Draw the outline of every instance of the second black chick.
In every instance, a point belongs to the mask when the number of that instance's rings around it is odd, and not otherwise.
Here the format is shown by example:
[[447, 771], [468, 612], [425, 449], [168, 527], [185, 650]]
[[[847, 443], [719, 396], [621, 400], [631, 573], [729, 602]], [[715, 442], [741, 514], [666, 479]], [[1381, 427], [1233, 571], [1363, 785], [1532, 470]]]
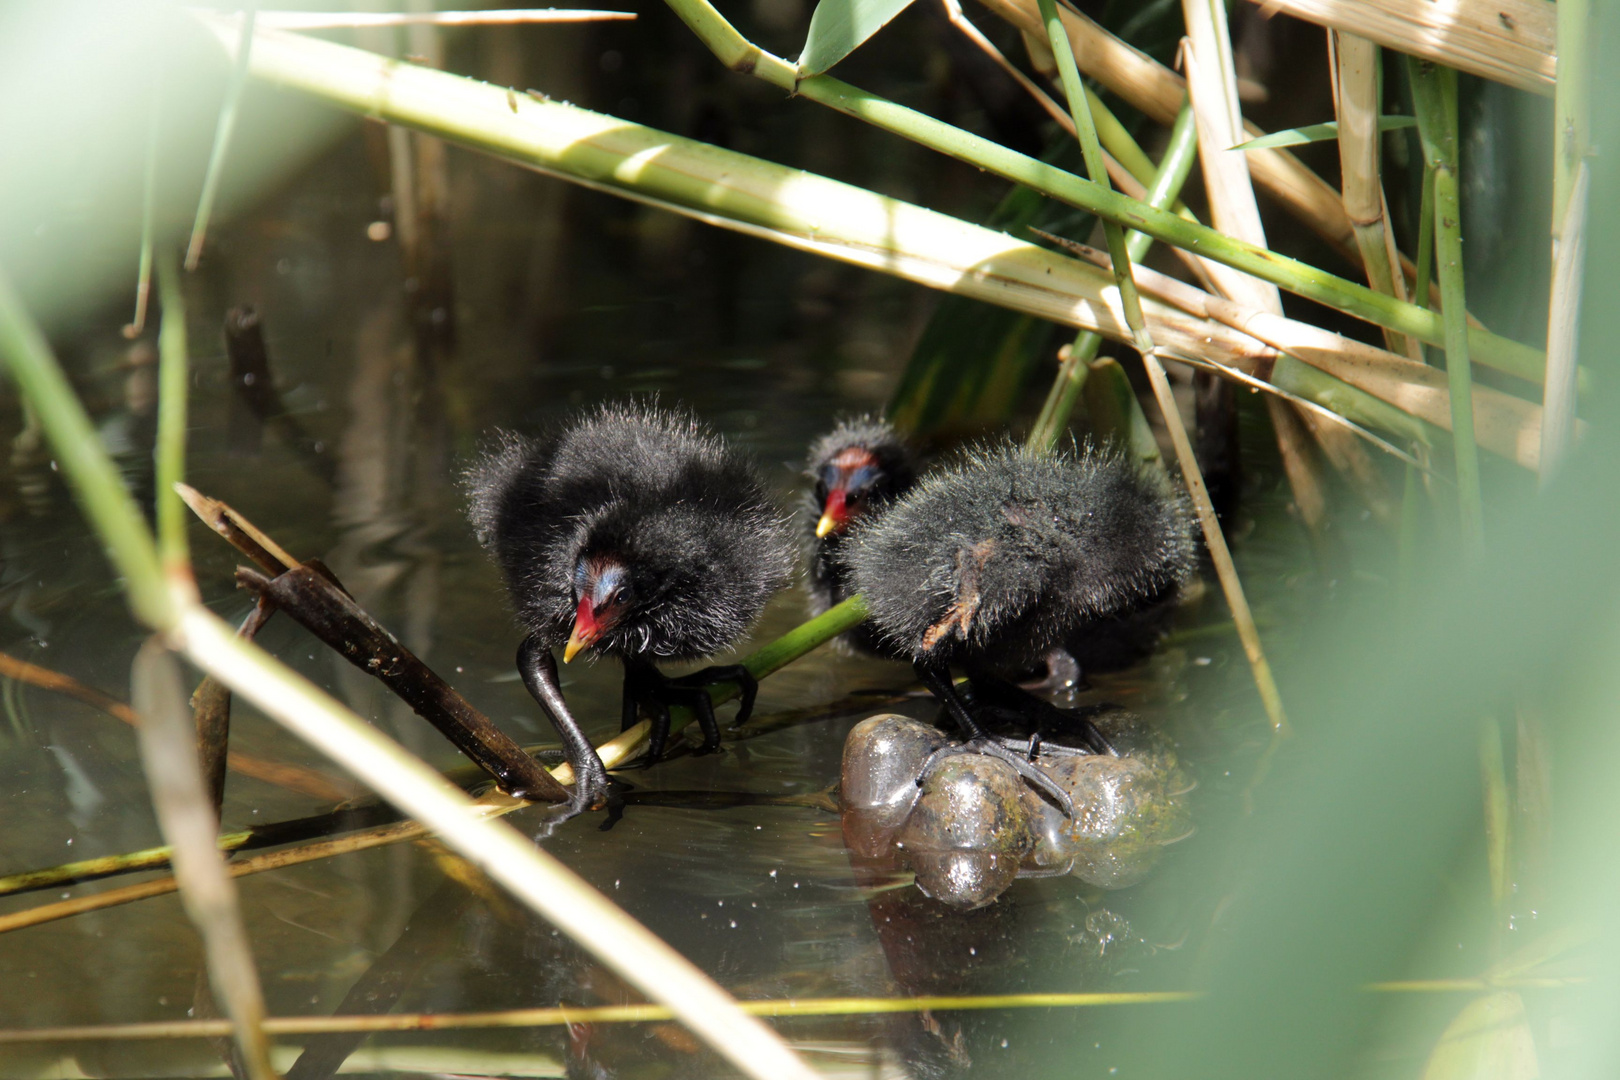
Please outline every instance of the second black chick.
[[670, 703], [694, 708], [710, 751], [719, 746], [719, 730], [706, 687], [717, 681], [737, 681], [743, 688], [738, 722], [748, 718], [757, 684], [741, 665], [714, 667], [674, 680], [661, 675], [653, 661], [697, 659], [727, 648], [751, 626], [769, 597], [791, 576], [792, 552], [786, 528], [754, 466], [687, 415], [635, 405], [608, 405], [585, 414], [543, 442], [507, 434], [467, 473], [471, 517], [481, 541], [502, 568], [518, 618], [529, 634], [518, 651], [518, 667], [527, 688], [557, 727], [576, 778], [573, 813], [601, 803], [609, 784], [602, 761], [567, 709], [560, 690], [552, 649], [561, 646], [565, 663], [582, 651], [618, 656], [625, 666], [622, 725], [630, 728], [644, 705], [652, 718], [650, 758], [657, 761], [668, 739]]
[[[1010, 445], [973, 453], [960, 465], [930, 474], [882, 516], [854, 530], [842, 556], [853, 588], [865, 598], [878, 642], [911, 660], [920, 678], [962, 729], [968, 748], [1002, 758], [1068, 811], [1068, 798], [1043, 772], [987, 734], [981, 718], [1006, 700], [1008, 687], [997, 676], [1032, 666], [1085, 626], [1161, 602], [1194, 573], [1197, 555], [1193, 518], [1184, 499], [1119, 453], [1092, 449], [1042, 458]], [[961, 665], [973, 680], [998, 689], [969, 704], [958, 692], [951, 679], [951, 665]], [[1109, 752], [1108, 744], [1087, 721], [1079, 721], [1084, 739], [1094, 751]]]
[[[809, 568], [806, 584], [811, 616], [819, 615], [854, 594], [840, 556], [848, 530], [856, 523], [876, 515], [916, 483], [916, 459], [911, 447], [889, 423], [875, 417], [843, 419], [830, 431], [811, 444], [805, 474], [811, 483], [806, 505], [809, 526], [807, 556]], [[840, 644], [859, 652], [889, 657], [895, 656], [875, 641], [869, 624], [864, 623], [840, 637]]]

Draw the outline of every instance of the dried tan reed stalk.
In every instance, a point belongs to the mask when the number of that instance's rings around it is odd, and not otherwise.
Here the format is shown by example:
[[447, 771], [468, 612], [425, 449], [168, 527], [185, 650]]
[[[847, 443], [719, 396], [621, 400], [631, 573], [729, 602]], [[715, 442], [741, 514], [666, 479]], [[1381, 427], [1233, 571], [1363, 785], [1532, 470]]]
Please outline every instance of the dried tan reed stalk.
[[1557, 72], [1556, 5], [1546, 0], [1417, 0], [1254, 0], [1266, 13], [1283, 12], [1304, 20], [1363, 37], [1392, 49], [1543, 95], [1552, 94]]

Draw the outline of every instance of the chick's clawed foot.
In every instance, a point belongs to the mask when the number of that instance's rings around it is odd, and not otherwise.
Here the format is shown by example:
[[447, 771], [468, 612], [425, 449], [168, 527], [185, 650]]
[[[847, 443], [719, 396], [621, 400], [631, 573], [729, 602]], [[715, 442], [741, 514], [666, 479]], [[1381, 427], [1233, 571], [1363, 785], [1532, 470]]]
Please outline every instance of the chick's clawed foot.
[[[1068, 818], [1074, 818], [1074, 810], [1070, 795], [1060, 784], [1032, 762], [1023, 744], [1014, 743], [1010, 749], [1006, 740], [982, 735], [969, 739], [964, 743], [942, 747], [934, 752], [919, 771], [918, 784], [939, 759], [959, 754], [975, 753], [1001, 760], [1015, 770], [1029, 786], [1053, 803]], [[1038, 750], [1038, 740], [1034, 745]]]
[[647, 708], [651, 726], [646, 764], [651, 765], [661, 759], [667, 746], [671, 725], [670, 706], [685, 706], [693, 711], [705, 738], [699, 753], [711, 753], [719, 750], [721, 739], [720, 729], [708, 688], [719, 683], [736, 683], [742, 690], [735, 724], [745, 723], [752, 710], [758, 687], [756, 678], [742, 665], [716, 665], [676, 678], [665, 676], [649, 663], [626, 663], [621, 730], [627, 730], [637, 722], [642, 708]]

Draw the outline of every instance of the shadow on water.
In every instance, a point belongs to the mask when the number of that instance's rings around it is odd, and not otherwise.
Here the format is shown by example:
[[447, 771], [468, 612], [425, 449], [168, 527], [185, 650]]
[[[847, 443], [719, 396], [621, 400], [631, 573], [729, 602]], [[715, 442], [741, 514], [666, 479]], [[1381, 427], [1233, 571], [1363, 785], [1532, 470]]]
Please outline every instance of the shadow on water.
[[[323, 557], [371, 612], [521, 743], [553, 735], [512, 670], [518, 638], [497, 581], [462, 516], [456, 473], [491, 426], [536, 430], [581, 405], [630, 392], [685, 404], [763, 461], [785, 507], [794, 505], [804, 447], [837, 413], [879, 409], [894, 386], [929, 305], [921, 290], [736, 237], [481, 159], [368, 127], [338, 142], [261, 207], [217, 227], [203, 271], [187, 282], [195, 367], [189, 480], [247, 513], [300, 558]], [[960, 914], [927, 899], [904, 878], [852, 866], [837, 817], [807, 800], [837, 780], [843, 737], [864, 711], [768, 726], [715, 756], [684, 756], [628, 776], [638, 792], [610, 831], [596, 814], [572, 820], [547, 842], [551, 850], [742, 998], [1179, 989], [1210, 920], [1175, 848], [1143, 885], [1109, 894], [1069, 876], [1018, 881], [991, 907]], [[430, 843], [379, 849], [245, 879], [240, 891], [274, 1015], [386, 1009], [436, 1011], [625, 1003], [632, 993], [535, 916], [455, 878], [455, 865]], [[103, 560], [13, 401], [2, 423], [13, 448], [0, 490], [0, 649], [122, 694], [137, 638]], [[8, 684], [1, 698], [0, 821], [6, 872], [159, 844], [131, 732], [88, 707]], [[172, 895], [21, 931], [0, 947], [0, 1015], [16, 1026], [180, 1018], [192, 1007], [201, 949]], [[1095, 678], [1074, 704], [1121, 703], [1168, 733], [1199, 786], [1193, 806], [1232, 806], [1267, 735], [1242, 656], [1215, 594], [1185, 606], [1159, 654], [1134, 670]], [[625, 46], [604, 32], [567, 30], [518, 48], [496, 34], [461, 69], [585, 99], [721, 143], [810, 145], [810, 168], [859, 165], [877, 143], [757, 131], [709, 86], [712, 63], [677, 51], [669, 63], [689, 115], [662, 118], [620, 74]], [[1010, 1075], [1054, 1046], [1106, 1049], [1107, 1011], [1052, 1014], [1061, 1034], [992, 1013], [785, 1021], [783, 1029], [853, 1075]], [[672, 1024], [384, 1037], [448, 1073], [627, 1075], [673, 1061], [672, 1075], [710, 1076], [715, 1064]], [[120, 305], [63, 342], [63, 355], [135, 491], [151, 496], [152, 348], [119, 340]], [[1263, 630], [1290, 627], [1325, 597], [1275, 481], [1255, 468], [1239, 550]], [[259, 641], [436, 765], [455, 767], [456, 754], [401, 703], [283, 619]], [[269, 431], [249, 439], [220, 334], [225, 312], [242, 304], [257, 310], [281, 402], [311, 440], [300, 450]], [[219, 1058], [201, 1042], [0, 1049], [0, 1078], [71, 1057], [94, 1075], [199, 1075]], [[819, 651], [763, 684], [758, 713], [779, 714], [910, 680], [904, 667]], [[223, 809], [226, 829], [318, 813], [311, 798], [233, 774]], [[569, 700], [594, 736], [617, 728], [618, 668], [605, 664], [566, 669]], [[215, 610], [238, 619], [250, 602], [231, 588], [234, 552], [194, 529], [198, 581]], [[308, 750], [239, 703], [232, 747], [276, 760], [323, 767]], [[886, 164], [894, 185], [968, 203], [959, 169], [906, 151]], [[448, 192], [449, 222], [419, 209], [414, 254], [402, 245], [401, 160]], [[805, 599], [795, 590], [775, 600], [751, 640], [765, 641], [800, 621]], [[1269, 437], [1245, 402], [1245, 454], [1264, 463]], [[883, 706], [930, 720], [932, 705], [914, 700]], [[1273, 663], [1287, 663], [1289, 639], [1275, 633]], [[803, 129], [836, 123], [810, 112]], [[8, 912], [37, 899], [0, 900]]]

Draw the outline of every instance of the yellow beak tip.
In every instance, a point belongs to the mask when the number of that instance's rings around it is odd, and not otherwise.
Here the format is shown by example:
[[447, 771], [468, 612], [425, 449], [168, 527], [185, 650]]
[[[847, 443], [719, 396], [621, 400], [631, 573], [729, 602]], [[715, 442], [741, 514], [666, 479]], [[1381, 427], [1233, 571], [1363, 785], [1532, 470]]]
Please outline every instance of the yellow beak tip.
[[815, 534], [818, 539], [824, 538], [838, 528], [837, 523], [830, 515], [824, 514], [820, 519], [815, 530]]
[[571, 638], [565, 646], [563, 654], [563, 663], [568, 663], [581, 651], [586, 647], [585, 643], [576, 638]]

